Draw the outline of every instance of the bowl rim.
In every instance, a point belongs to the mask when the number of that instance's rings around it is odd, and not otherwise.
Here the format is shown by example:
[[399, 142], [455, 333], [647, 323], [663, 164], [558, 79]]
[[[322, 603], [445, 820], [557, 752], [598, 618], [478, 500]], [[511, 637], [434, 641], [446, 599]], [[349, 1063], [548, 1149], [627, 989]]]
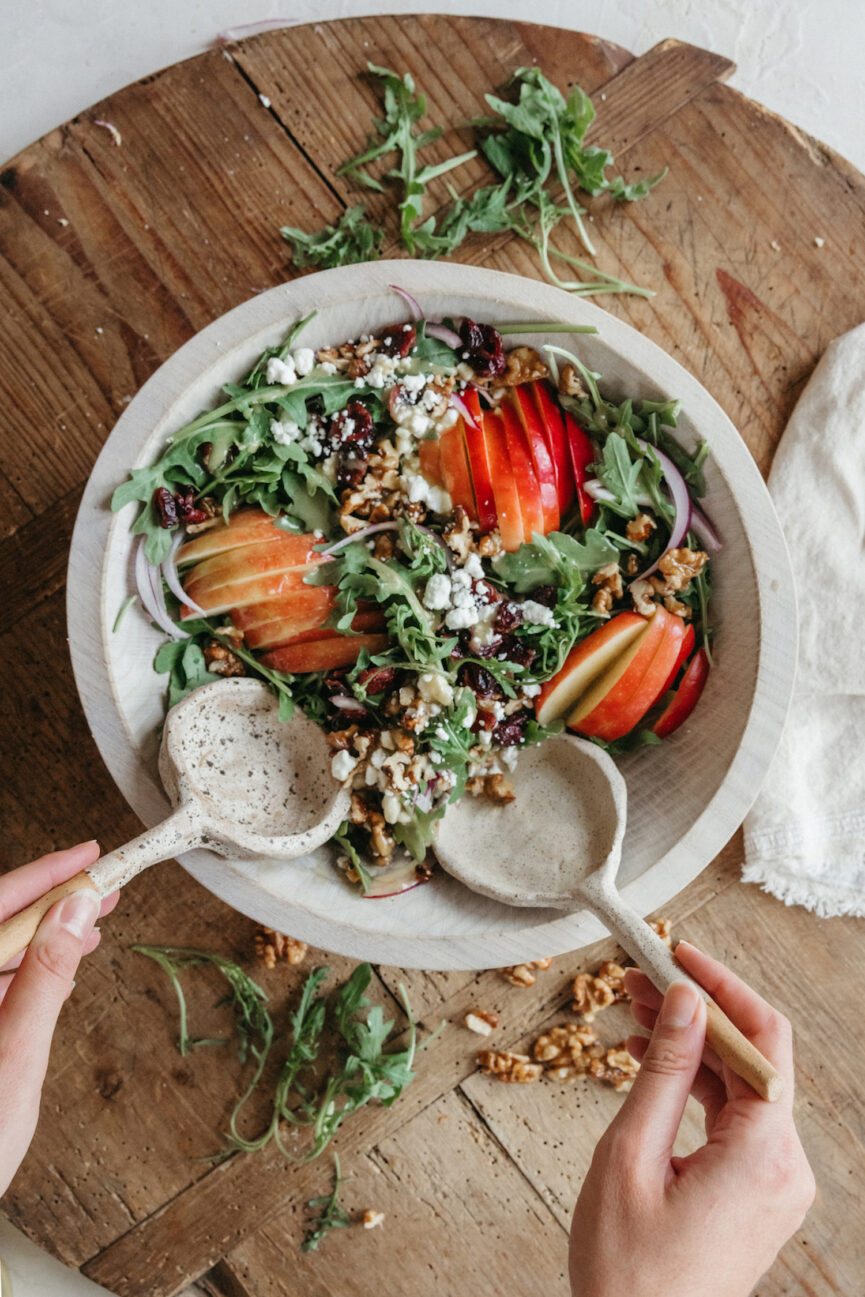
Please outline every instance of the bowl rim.
[[[792, 572], [785, 542], [768, 490], [744, 441], [718, 403], [684, 367], [636, 329], [594, 305], [541, 282], [510, 273], [454, 263], [397, 260], [363, 264], [321, 272], [279, 285], [233, 308], [194, 335], [149, 377], [118, 420], [96, 461], [81, 500], [71, 542], [67, 587], [67, 619], [73, 671], [87, 721], [106, 765], [127, 801], [149, 825], [162, 813], [142, 786], [152, 775], [128, 738], [108, 670], [103, 588], [113, 527], [127, 526], [130, 513], [109, 514], [105, 500], [142, 451], [127, 444], [144, 409], [169, 409], [193, 373], [214, 369], [254, 334], [307, 315], [311, 305], [329, 308], [386, 292], [395, 279], [417, 298], [431, 292], [474, 297], [501, 320], [501, 308], [531, 302], [530, 316], [597, 326], [604, 344], [646, 375], [653, 386], [680, 397], [691, 422], [712, 441], [712, 453], [728, 483], [735, 478], [735, 498], [753, 560], [760, 614], [757, 670], [751, 704], [738, 747], [718, 787], [684, 835], [652, 865], [621, 888], [626, 901], [642, 914], [656, 910], [697, 876], [732, 836], [752, 805], [781, 736], [796, 674], [797, 618]], [[258, 921], [346, 956], [423, 969], [477, 969], [574, 950], [604, 935], [605, 930], [586, 910], [567, 916], [548, 911], [549, 920], [500, 938], [371, 932], [310, 909], [299, 899], [280, 904], [254, 881], [231, 870], [214, 870], [214, 854], [199, 850], [180, 857], [180, 864], [217, 896]], [[100, 581], [93, 581], [94, 553], [104, 554]], [[397, 897], [378, 901], [381, 908], [400, 903]]]

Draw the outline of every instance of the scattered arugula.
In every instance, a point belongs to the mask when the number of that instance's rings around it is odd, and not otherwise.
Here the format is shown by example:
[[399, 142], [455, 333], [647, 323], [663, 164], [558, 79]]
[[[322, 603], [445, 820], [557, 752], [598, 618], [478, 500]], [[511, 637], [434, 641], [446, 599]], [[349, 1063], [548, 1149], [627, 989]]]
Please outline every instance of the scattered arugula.
[[311, 1208], [320, 1208], [319, 1214], [311, 1221], [301, 1246], [303, 1252], [316, 1251], [331, 1229], [351, 1226], [352, 1221], [339, 1202], [339, 1192], [346, 1179], [341, 1176], [341, 1169], [338, 1155], [334, 1152], [334, 1165], [332, 1187], [330, 1193], [308, 1200], [307, 1206]]
[[[423, 202], [428, 183], [478, 155], [474, 148], [438, 164], [420, 166], [418, 152], [442, 136], [442, 128], [417, 129], [427, 104], [411, 77], [368, 63], [368, 72], [379, 81], [385, 116], [376, 120], [365, 149], [338, 170], [361, 186], [383, 193], [385, 180], [399, 182], [400, 239], [409, 254], [433, 258], [455, 254], [469, 235], [513, 232], [537, 248], [545, 276], [557, 286], [583, 296], [620, 292], [650, 296], [649, 292], [550, 245], [550, 233], [563, 218], [572, 217], [583, 246], [592, 257], [596, 254], [583, 219], [587, 210], [577, 201], [576, 190], [595, 196], [606, 192], [618, 201], [632, 202], [645, 197], [666, 173], [628, 185], [621, 176], [606, 175], [614, 159], [609, 151], [584, 142], [595, 115], [591, 99], [577, 86], [565, 98], [537, 67], [517, 68], [510, 83], [517, 91], [516, 103], [489, 93], [485, 97], [493, 115], [473, 120], [479, 147], [499, 179], [463, 197], [450, 186], [451, 202], [437, 223], [433, 215], [423, 220]], [[311, 235], [287, 226], [280, 232], [292, 245], [296, 265], [330, 267], [378, 257], [384, 233], [370, 223], [361, 204], [348, 209], [339, 222]], [[591, 278], [563, 281], [552, 267], [550, 257], [559, 258]], [[368, 165], [395, 153], [397, 162], [379, 178], [369, 173]], [[553, 194], [555, 186], [565, 195], [563, 204]]]

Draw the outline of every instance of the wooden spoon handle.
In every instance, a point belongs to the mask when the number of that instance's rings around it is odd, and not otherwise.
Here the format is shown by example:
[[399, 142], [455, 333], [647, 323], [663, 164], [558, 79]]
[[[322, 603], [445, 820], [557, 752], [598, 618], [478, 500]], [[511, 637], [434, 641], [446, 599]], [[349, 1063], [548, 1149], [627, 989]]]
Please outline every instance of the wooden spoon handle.
[[586, 904], [603, 922], [662, 994], [676, 981], [689, 981], [707, 1002], [706, 1040], [721, 1060], [743, 1079], [766, 1101], [775, 1102], [783, 1092], [783, 1081], [773, 1066], [723, 1012], [702, 987], [685, 973], [675, 961], [671, 952], [647, 923], [623, 901], [618, 892], [604, 880], [589, 877], [581, 894]]
[[29, 945], [41, 921], [50, 909], [58, 902], [77, 891], [89, 888], [95, 891], [93, 881], [87, 871], [82, 871], [46, 893], [23, 910], [12, 916], [0, 925], [0, 968]]

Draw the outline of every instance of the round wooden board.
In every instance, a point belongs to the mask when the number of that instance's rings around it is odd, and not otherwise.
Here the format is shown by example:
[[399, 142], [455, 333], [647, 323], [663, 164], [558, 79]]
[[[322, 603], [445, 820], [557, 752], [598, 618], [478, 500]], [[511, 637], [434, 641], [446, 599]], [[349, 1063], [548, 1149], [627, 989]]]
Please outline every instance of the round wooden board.
[[[865, 180], [832, 152], [721, 84], [732, 66], [719, 56], [669, 41], [637, 59], [594, 38], [532, 26], [475, 19], [391, 16], [288, 29], [207, 54], [129, 87], [33, 145], [0, 172], [0, 437], [0, 580], [3, 594], [4, 734], [0, 788], [6, 868], [66, 842], [97, 836], [109, 849], [140, 828], [100, 762], [80, 708], [66, 654], [62, 590], [69, 539], [80, 495], [107, 434], [139, 387], [184, 341], [231, 308], [292, 275], [279, 225], [318, 229], [360, 196], [335, 170], [360, 144], [377, 102], [362, 74], [366, 60], [412, 72], [429, 97], [431, 120], [450, 123], [483, 113], [483, 94], [535, 59], [561, 88], [578, 81], [596, 101], [594, 141], [610, 147], [626, 177], [671, 170], [649, 201], [625, 207], [592, 204], [599, 265], [659, 290], [652, 302], [605, 298], [604, 308], [659, 343], [719, 400], [764, 472], [800, 388], [829, 339], [862, 321]], [[130, 886], [104, 933], [101, 950], [84, 965], [55, 1044], [37, 1139], [2, 1206], [33, 1238], [114, 1291], [132, 1297], [167, 1297], [206, 1271], [213, 1294], [270, 1297], [289, 1291], [364, 1297], [380, 1276], [379, 1232], [338, 1231], [320, 1255], [297, 1252], [305, 1200], [325, 1190], [326, 1167], [290, 1168], [271, 1151], [211, 1168], [196, 1159], [213, 1151], [239, 1079], [229, 1060], [204, 1051], [183, 1060], [173, 1054], [174, 1004], [131, 946], [138, 940], [204, 946], [249, 959], [252, 925], [170, 865]], [[425, 1023], [448, 1022], [398, 1105], [358, 1113], [340, 1139], [350, 1209], [384, 1204], [404, 1292], [465, 1292], [465, 1274], [513, 1287], [512, 1248], [522, 1257], [520, 1291], [539, 1297], [560, 1288], [564, 1234], [576, 1181], [618, 1099], [606, 1090], [567, 1099], [548, 1087], [495, 1087], [479, 1076], [462, 1016], [475, 1004], [501, 1013], [498, 1045], [520, 1047], [562, 1014], [575, 964], [561, 959], [527, 991], [513, 991], [496, 975], [376, 973], [376, 995], [392, 1012], [400, 979]], [[803, 1134], [822, 1186], [817, 1206], [760, 1286], [761, 1297], [828, 1297], [858, 1291], [865, 1262], [862, 1240], [839, 1232], [862, 1183], [860, 1012], [853, 989], [865, 974], [860, 926], [853, 920], [818, 921], [738, 883], [740, 852], [736, 839], [668, 908], [677, 930], [725, 957], [797, 1021]], [[536, 277], [532, 250], [510, 241], [476, 239], [462, 260]], [[189, 987], [192, 1019], [208, 1032], [214, 986], [200, 981]], [[298, 985], [303, 969], [257, 973], [278, 1004]], [[370, 213], [389, 229], [388, 255], [398, 255], [391, 199], [370, 196]], [[451, 131], [427, 155], [434, 162], [465, 146]], [[466, 189], [487, 177], [476, 161], [453, 177]], [[116, 125], [120, 146], [96, 119]], [[334, 958], [335, 976], [352, 965]]]

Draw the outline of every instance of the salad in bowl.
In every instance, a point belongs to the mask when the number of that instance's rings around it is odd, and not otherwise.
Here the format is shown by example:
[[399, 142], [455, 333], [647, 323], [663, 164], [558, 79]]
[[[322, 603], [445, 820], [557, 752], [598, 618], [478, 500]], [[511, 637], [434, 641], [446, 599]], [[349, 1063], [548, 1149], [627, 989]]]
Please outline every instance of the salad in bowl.
[[351, 814], [335, 836], [336, 860], [346, 880], [367, 896], [393, 895], [429, 879], [437, 820], [463, 795], [513, 800], [509, 777], [521, 750], [567, 727], [619, 754], [666, 740], [692, 713], [712, 665], [709, 580], [721, 539], [699, 504], [708, 445], [687, 452], [675, 437], [678, 402], [606, 398], [603, 381], [573, 350], [532, 346], [532, 334], [556, 334], [550, 322], [493, 325], [464, 316], [429, 319], [412, 296], [398, 289], [393, 324], [315, 349], [303, 343], [308, 316], [289, 329], [283, 343], [266, 349], [241, 381], [223, 384], [223, 400], [172, 433], [154, 464], [136, 469], [113, 493], [115, 511], [136, 502], [135, 597], [166, 637], [153, 666], [168, 677], [167, 705], [220, 676], [247, 674], [264, 678], [278, 694], [284, 718], [297, 706], [327, 731], [334, 777], [352, 784]]

